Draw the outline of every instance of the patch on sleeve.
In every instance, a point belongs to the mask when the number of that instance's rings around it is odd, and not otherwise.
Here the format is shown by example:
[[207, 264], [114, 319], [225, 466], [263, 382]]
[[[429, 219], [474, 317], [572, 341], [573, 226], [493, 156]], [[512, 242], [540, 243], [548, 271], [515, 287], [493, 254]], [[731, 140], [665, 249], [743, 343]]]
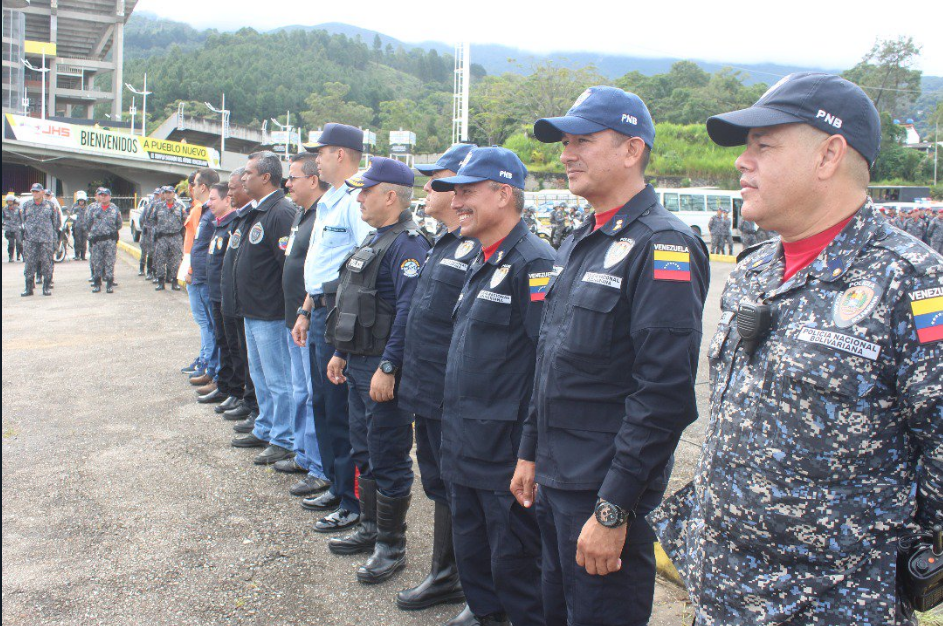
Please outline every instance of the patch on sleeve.
[[943, 287], [934, 287], [910, 293], [912, 315], [916, 326], [918, 339], [921, 344], [943, 340]]
[[533, 273], [529, 274], [529, 280], [530, 298], [532, 302], [544, 301], [552, 272], [544, 272], [542, 273]]
[[289, 237], [285, 236], [287, 237], [281, 237], [278, 241], [278, 245], [281, 250], [286, 250], [288, 246], [289, 238]]
[[408, 278], [415, 278], [419, 275], [421, 267], [419, 263], [416, 259], [410, 258], [403, 261], [400, 266], [400, 269], [404, 276]]
[[654, 280], [690, 282], [690, 253], [688, 247], [666, 244], [654, 244], [653, 251]]

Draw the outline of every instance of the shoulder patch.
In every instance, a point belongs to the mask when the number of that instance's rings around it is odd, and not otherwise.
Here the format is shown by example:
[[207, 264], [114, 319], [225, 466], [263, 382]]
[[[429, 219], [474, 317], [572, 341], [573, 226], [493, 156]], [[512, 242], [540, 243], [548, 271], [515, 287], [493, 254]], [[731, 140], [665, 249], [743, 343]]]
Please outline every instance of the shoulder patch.
[[546, 291], [549, 285], [550, 279], [554, 274], [551, 272], [542, 272], [540, 273], [532, 273], [528, 274], [529, 282], [530, 297], [531, 301], [543, 301], [546, 295]]
[[289, 237], [286, 236], [284, 237], [279, 238], [278, 243], [279, 248], [283, 251], [287, 249], [289, 240]]
[[400, 266], [400, 269], [404, 276], [408, 278], [414, 278], [419, 276], [421, 266], [417, 260], [412, 258], [410, 258], [403, 261]]
[[690, 252], [687, 246], [664, 244], [653, 244], [653, 261], [654, 273], [653, 278], [657, 280], [690, 282]]
[[943, 340], [943, 287], [934, 287], [916, 291], [909, 294], [911, 302], [911, 310], [916, 328], [918, 340], [921, 344], [935, 342]]

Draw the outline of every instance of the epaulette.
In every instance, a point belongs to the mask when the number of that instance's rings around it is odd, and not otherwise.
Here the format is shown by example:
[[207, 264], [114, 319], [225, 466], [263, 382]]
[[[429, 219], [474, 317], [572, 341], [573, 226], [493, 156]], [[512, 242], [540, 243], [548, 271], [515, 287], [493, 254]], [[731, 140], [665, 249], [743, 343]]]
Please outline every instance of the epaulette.
[[736, 258], [736, 262], [739, 263], [743, 259], [759, 249], [763, 246], [775, 240], [767, 240], [760, 242], [756, 243], [749, 247], [744, 249], [738, 254]]

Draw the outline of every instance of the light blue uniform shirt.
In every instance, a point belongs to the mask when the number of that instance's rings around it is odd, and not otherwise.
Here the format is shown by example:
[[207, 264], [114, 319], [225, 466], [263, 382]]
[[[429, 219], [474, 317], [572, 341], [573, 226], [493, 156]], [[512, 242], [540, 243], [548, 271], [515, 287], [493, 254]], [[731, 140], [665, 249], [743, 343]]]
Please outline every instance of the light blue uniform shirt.
[[340, 266], [346, 255], [354, 248], [359, 245], [373, 229], [362, 220], [360, 206], [356, 199], [359, 189], [348, 193], [349, 188], [344, 184], [339, 188], [330, 188], [317, 203], [317, 213], [304, 268], [305, 289], [309, 295], [318, 295], [323, 293], [322, 284], [338, 278]]

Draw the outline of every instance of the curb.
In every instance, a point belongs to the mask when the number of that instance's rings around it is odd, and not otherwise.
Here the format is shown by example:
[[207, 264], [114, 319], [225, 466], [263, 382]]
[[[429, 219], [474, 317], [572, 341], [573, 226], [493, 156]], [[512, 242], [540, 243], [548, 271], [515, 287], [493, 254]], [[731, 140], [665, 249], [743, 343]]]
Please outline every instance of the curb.
[[[133, 246], [123, 241], [118, 240], [117, 245], [118, 249], [133, 257], [135, 260], [140, 260], [141, 256], [141, 252], [139, 248]], [[182, 287], [186, 287], [186, 282], [178, 279], [178, 284]]]
[[654, 547], [656, 562], [656, 573], [665, 579], [673, 583], [682, 588], [685, 587], [677, 570], [664, 550], [661, 546], [659, 542], [655, 542]]
[[728, 263], [736, 263], [736, 256], [729, 255], [715, 254], [710, 254], [710, 260], [713, 261]]

